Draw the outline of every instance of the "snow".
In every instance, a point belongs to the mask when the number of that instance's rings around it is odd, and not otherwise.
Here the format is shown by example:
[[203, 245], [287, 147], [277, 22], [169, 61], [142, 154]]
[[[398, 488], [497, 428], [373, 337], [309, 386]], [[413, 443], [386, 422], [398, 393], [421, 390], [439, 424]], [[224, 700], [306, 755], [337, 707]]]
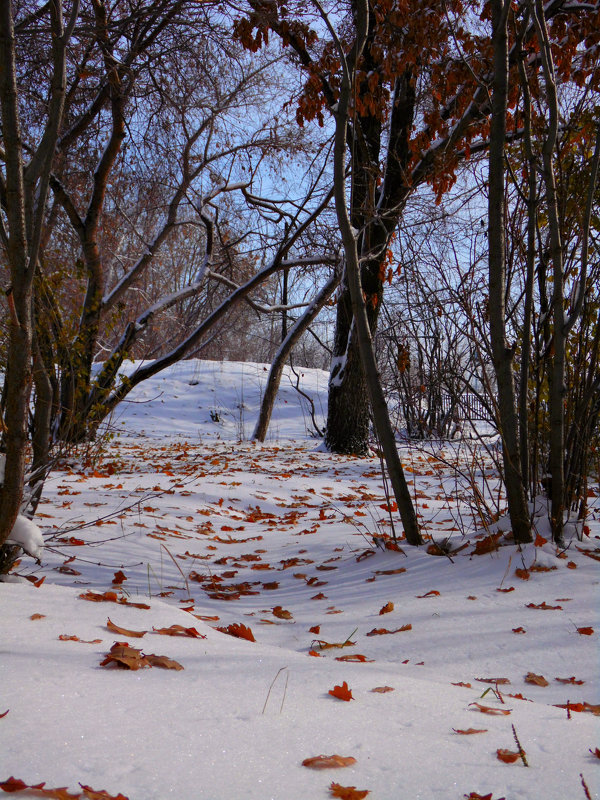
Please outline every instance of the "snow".
[[[401, 451], [427, 537], [461, 551], [438, 557], [400, 542], [405, 553], [375, 547], [373, 537], [389, 542], [389, 518], [377, 458], [341, 458], [318, 449], [304, 402], [285, 373], [267, 445], [249, 442], [269, 368], [259, 365], [188, 361], [137, 387], [111, 420], [112, 439], [51, 473], [37, 519], [46, 542], [40, 566], [25, 557], [16, 572], [38, 582], [0, 583], [0, 687], [0, 773], [0, 783], [10, 777], [81, 793], [80, 783], [134, 800], [316, 800], [329, 797], [332, 782], [369, 790], [373, 800], [459, 800], [473, 793], [499, 800], [584, 800], [583, 777], [593, 800], [600, 796], [597, 715], [557, 706], [599, 702], [598, 643], [598, 561], [585, 553], [598, 554], [598, 500], [593, 496], [586, 531], [574, 531], [566, 552], [557, 554], [549, 542], [518, 549], [503, 534], [495, 551], [475, 556], [476, 537], [488, 533], [472, 523], [473, 491], [452, 468], [453, 444], [439, 443], [429, 451], [406, 447]], [[184, 670], [151, 668], [132, 671], [99, 664], [117, 641], [179, 661]], [[322, 423], [328, 375], [303, 368], [300, 385], [313, 398]], [[352, 756], [357, 763], [342, 769], [310, 770], [301, 761], [318, 754]], [[496, 749], [516, 750], [513, 725], [529, 764], [500, 762]], [[256, 642], [235, 638], [215, 629], [237, 623], [250, 627]], [[496, 495], [492, 465], [478, 474], [484, 499]], [[204, 638], [160, 635], [152, 630], [176, 625], [194, 629]], [[151, 606], [86, 601], [79, 596], [89, 591]], [[328, 693], [346, 680], [354, 699], [346, 703]], [[109, 631], [108, 622], [146, 634], [138, 639]], [[364, 664], [335, 660], [353, 654], [369, 658]], [[548, 686], [526, 682], [528, 672], [546, 678]], [[537, 533], [547, 537], [547, 520], [537, 515]], [[482, 714], [474, 702], [510, 714]], [[454, 732], [470, 728], [487, 730], [471, 736]], [[382, 628], [398, 633], [368, 635]], [[394, 692], [372, 692], [385, 685]], [[391, 601], [393, 611], [379, 613]]]
[[7, 541], [8, 544], [17, 544], [29, 555], [37, 559], [41, 558], [44, 545], [44, 541], [41, 530], [34, 522], [19, 514]]

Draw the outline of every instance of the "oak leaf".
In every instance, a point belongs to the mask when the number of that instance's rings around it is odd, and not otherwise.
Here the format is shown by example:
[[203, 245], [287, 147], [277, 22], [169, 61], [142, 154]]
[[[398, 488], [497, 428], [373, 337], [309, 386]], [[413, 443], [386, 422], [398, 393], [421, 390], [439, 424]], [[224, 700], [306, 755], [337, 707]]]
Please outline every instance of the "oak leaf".
[[165, 656], [150, 654], [146, 654], [142, 657], [150, 666], [179, 671], [185, 668], [178, 662]]
[[329, 756], [325, 755], [320, 755], [308, 758], [303, 760], [302, 765], [303, 766], [313, 769], [324, 769], [349, 767], [356, 763], [356, 758], [349, 756], [346, 757], [335, 754]]
[[390, 601], [384, 605], [379, 611], [379, 615], [381, 615], [392, 612], [394, 609], [394, 603]]
[[282, 608], [283, 607], [279, 605], [274, 607], [272, 611], [273, 615], [280, 619], [290, 620], [294, 618], [293, 617], [290, 611]]
[[345, 701], [349, 701], [353, 699], [352, 691], [350, 690], [346, 681], [344, 681], [342, 685], [335, 685], [333, 689], [329, 690], [328, 694], [338, 699]]
[[370, 636], [390, 634], [412, 630], [412, 624], [407, 624], [397, 629], [393, 630], [389, 630], [384, 628], [375, 628], [368, 632], [365, 636]]
[[342, 800], [361, 800], [369, 794], [369, 790], [358, 790], [353, 786], [347, 788], [336, 783], [332, 783], [329, 788], [331, 795], [335, 798], [339, 798]]
[[230, 635], [234, 637], [244, 639], [252, 642], [256, 641], [250, 628], [241, 623], [233, 623], [225, 627], [218, 627], [217, 630]]
[[112, 583], [118, 585], [122, 584], [123, 582], [127, 580], [127, 576], [125, 574], [122, 570], [117, 570], [114, 574]]
[[102, 666], [108, 666], [114, 664], [125, 669], [136, 670], [150, 666], [142, 654], [141, 650], [131, 647], [125, 642], [115, 642], [108, 653], [100, 664]]

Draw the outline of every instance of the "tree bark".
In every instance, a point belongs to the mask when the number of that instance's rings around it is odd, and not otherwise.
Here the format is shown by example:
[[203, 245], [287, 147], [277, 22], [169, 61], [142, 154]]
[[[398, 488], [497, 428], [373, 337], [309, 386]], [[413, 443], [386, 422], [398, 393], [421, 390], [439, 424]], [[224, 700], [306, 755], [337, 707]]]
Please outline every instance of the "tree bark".
[[489, 153], [488, 241], [489, 249], [489, 314], [491, 343], [498, 396], [498, 426], [502, 441], [504, 480], [514, 540], [522, 543], [532, 541], [531, 527], [521, 467], [518, 422], [515, 400], [515, 378], [513, 368], [514, 350], [507, 344], [505, 322], [506, 306], [505, 195], [504, 150], [506, 135], [506, 119], [508, 88], [508, 44], [507, 21], [509, 10], [509, 0], [492, 0], [493, 79], [491, 100], [492, 104]]

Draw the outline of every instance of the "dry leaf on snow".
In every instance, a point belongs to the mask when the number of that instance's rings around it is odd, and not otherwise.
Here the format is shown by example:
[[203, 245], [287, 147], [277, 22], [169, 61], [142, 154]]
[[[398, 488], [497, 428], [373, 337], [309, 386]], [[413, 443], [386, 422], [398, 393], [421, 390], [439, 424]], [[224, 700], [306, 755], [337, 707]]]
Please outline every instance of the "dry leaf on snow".
[[538, 675], [532, 672], [528, 672], [524, 679], [527, 683], [545, 687], [549, 685], [549, 682], [542, 675]]
[[412, 624], [407, 624], [395, 630], [390, 630], [383, 628], [376, 628], [367, 633], [366, 632], [366, 636], [370, 636], [390, 634], [407, 631], [412, 629]]
[[486, 729], [476, 729], [472, 728], [464, 729], [456, 729], [452, 729], [456, 734], [465, 735], [470, 735], [484, 733], [489, 731]]
[[395, 691], [394, 687], [386, 686], [378, 686], [370, 690], [371, 692], [378, 693], [386, 693], [390, 692]]
[[186, 627], [176, 624], [174, 624], [167, 628], [154, 628], [152, 629], [154, 633], [162, 635], [175, 636], [181, 636], [193, 638], [199, 638], [206, 639], [205, 635], [199, 633], [195, 627]]
[[394, 606], [393, 602], [390, 601], [384, 605], [379, 611], [379, 615], [381, 615], [392, 612], [394, 610]]
[[333, 689], [329, 690], [328, 694], [338, 699], [345, 701], [349, 701], [353, 699], [352, 692], [349, 688], [347, 683], [345, 680], [342, 685], [336, 685]]
[[290, 611], [284, 609], [280, 606], [275, 606], [272, 611], [273, 615], [280, 619], [290, 620], [294, 618], [293, 617]]
[[333, 782], [329, 787], [332, 797], [339, 798], [342, 800], [361, 800], [369, 794], [369, 790], [357, 790], [355, 786], [349, 787], [345, 787]]
[[30, 620], [37, 620], [45, 618], [47, 616], [44, 614], [39, 613], [35, 613], [30, 616]]
[[320, 755], [303, 760], [302, 765], [303, 766], [313, 769], [323, 769], [349, 767], [356, 763], [356, 759], [350, 756], [346, 757], [335, 754], [329, 756], [325, 755]]
[[86, 785], [80, 784], [82, 792], [70, 793], [66, 787], [52, 788], [45, 788], [45, 782], [33, 785], [27, 785], [22, 780], [11, 777], [6, 781], [0, 782], [0, 789], [8, 793], [14, 793], [24, 791], [33, 791], [44, 797], [53, 798], [56, 800], [79, 800], [84, 798], [88, 800], [129, 800], [124, 794], [112, 795], [104, 790], [97, 791]]
[[482, 713], [492, 715], [509, 715], [512, 710], [486, 706], [476, 702], [474, 702], [468, 705], [473, 706]]
[[340, 656], [334, 659], [343, 662], [369, 663], [373, 663], [375, 659], [369, 659], [365, 656], [361, 654], [348, 654], [350, 655]]
[[591, 627], [579, 627], [578, 626], [577, 631], [580, 635], [593, 635], [594, 631], [595, 630]]
[[250, 628], [241, 623], [233, 623], [225, 627], [217, 627], [218, 631], [228, 634], [234, 637], [244, 639], [252, 642], [256, 641]]
[[505, 763], [513, 763], [517, 761], [521, 756], [520, 752], [516, 752], [501, 748], [497, 749], [497, 758]]
[[106, 628], [112, 632], [116, 633], [120, 635], [127, 636], [134, 638], [142, 638], [148, 631], [136, 631], [124, 628], [113, 623], [110, 618], [107, 618]]

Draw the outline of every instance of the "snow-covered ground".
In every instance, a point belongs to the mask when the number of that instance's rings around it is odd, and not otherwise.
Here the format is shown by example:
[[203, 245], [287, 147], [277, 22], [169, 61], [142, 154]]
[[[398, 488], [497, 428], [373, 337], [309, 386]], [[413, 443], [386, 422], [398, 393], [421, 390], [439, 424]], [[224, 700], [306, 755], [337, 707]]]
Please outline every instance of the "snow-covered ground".
[[[574, 800], [599, 797], [600, 761], [598, 639], [599, 501], [593, 496], [585, 533], [557, 555], [540, 517], [537, 543], [520, 551], [503, 538], [487, 553], [481, 520], [473, 525], [473, 510], [496, 499], [494, 471], [481, 454], [445, 443], [401, 451], [428, 543], [417, 551], [400, 541], [402, 552], [376, 547], [392, 535], [378, 459], [341, 458], [325, 453], [313, 437], [310, 411], [286, 374], [266, 445], [249, 442], [267, 372], [262, 366], [189, 361], [140, 386], [111, 419], [112, 440], [51, 474], [37, 518], [46, 542], [41, 566], [25, 557], [16, 571], [36, 580], [0, 584], [0, 716], [0, 764], [0, 786], [12, 790], [45, 782], [44, 794], [23, 790], [15, 796], [126, 798], [138, 800], [314, 800], [330, 797], [383, 800], [453, 800], [482, 797], [497, 800]], [[301, 369], [301, 387], [314, 399], [319, 426], [324, 420], [327, 374]], [[316, 755], [352, 757], [349, 766], [313, 770], [301, 762]], [[166, 670], [141, 654], [167, 656]], [[512, 764], [499, 759], [498, 750], [516, 754]], [[250, 635], [255, 641], [228, 635], [217, 628]], [[458, 552], [437, 556], [435, 543]], [[70, 794], [49, 791], [66, 786]]]

